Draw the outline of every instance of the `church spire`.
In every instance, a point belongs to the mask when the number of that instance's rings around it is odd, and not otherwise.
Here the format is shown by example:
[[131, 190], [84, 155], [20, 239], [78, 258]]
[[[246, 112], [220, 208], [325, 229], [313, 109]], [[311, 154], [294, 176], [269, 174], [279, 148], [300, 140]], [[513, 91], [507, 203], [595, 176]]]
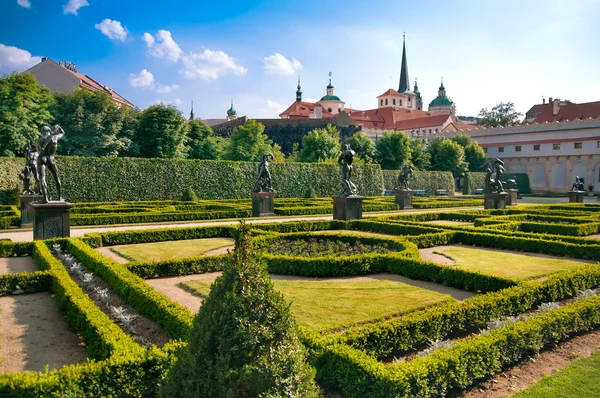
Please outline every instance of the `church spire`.
[[301, 102], [302, 100], [302, 94], [300, 82], [300, 77], [298, 77], [298, 84], [296, 94], [296, 100], [297, 102]]
[[189, 120], [191, 121], [194, 120], [194, 114], [193, 105], [193, 101], [191, 101], [191, 108]]
[[409, 80], [407, 63], [405, 43], [405, 32], [403, 35], [403, 45], [402, 60], [400, 78], [399, 88], [398, 92], [403, 93], [410, 90], [409, 85]]

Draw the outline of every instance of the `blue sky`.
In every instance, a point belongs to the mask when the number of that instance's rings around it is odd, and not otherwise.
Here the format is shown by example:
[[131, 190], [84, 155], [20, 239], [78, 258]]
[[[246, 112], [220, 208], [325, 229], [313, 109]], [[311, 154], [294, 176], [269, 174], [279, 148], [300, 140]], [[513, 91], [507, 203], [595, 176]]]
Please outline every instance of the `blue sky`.
[[65, 0], [0, 0], [0, 74], [24, 70], [38, 62], [41, 56], [74, 61], [81, 72], [110, 87], [142, 109], [158, 101], [176, 104], [187, 116], [192, 99], [196, 115], [203, 118], [223, 118], [232, 97], [239, 115], [254, 117], [275, 117], [294, 100], [298, 74], [301, 78], [304, 99], [317, 99], [324, 95], [330, 70], [337, 95], [354, 109], [376, 108], [376, 96], [391, 87], [398, 88], [403, 32], [406, 31], [409, 72], [412, 87], [416, 76], [425, 103], [436, 97], [441, 77], [460, 115], [476, 115], [483, 106], [489, 108], [501, 101], [512, 101], [522, 113], [544, 96], [586, 102], [600, 100], [600, 0], [454, 1], [293, 1], [251, 1]]

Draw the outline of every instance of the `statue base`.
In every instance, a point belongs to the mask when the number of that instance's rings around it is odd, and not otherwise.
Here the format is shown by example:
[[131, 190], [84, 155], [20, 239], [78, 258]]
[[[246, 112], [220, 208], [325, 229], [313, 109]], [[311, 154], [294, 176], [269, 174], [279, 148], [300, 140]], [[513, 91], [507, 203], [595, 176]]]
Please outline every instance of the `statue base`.
[[508, 189], [507, 192], [508, 193], [506, 205], [509, 206], [516, 206], [517, 204], [517, 198], [518, 190], [516, 189]]
[[333, 214], [333, 219], [346, 221], [356, 219], [362, 219], [362, 204], [364, 197], [357, 195], [352, 195], [350, 196], [336, 196], [332, 197], [334, 203]]
[[52, 201], [48, 203], [31, 203], [30, 206], [33, 211], [33, 240], [43, 240], [53, 238], [66, 238], [70, 237], [70, 210], [73, 206], [72, 202]]
[[275, 192], [252, 192], [252, 217], [261, 217], [274, 216], [274, 200]]
[[30, 206], [30, 203], [40, 201], [43, 199], [43, 195], [33, 194], [29, 195], [27, 194], [23, 194], [19, 196], [20, 198], [20, 210], [21, 214], [20, 227], [23, 228], [29, 228], [33, 226], [33, 210]]
[[569, 203], [583, 203], [585, 192], [583, 191], [569, 191], [568, 193], [569, 199]]
[[484, 209], [504, 209], [506, 208], [508, 193], [506, 192], [499, 193], [484, 193]]
[[395, 202], [399, 207], [400, 210], [409, 209], [413, 208], [412, 204], [413, 198], [413, 191], [409, 189], [394, 189], [395, 197]]

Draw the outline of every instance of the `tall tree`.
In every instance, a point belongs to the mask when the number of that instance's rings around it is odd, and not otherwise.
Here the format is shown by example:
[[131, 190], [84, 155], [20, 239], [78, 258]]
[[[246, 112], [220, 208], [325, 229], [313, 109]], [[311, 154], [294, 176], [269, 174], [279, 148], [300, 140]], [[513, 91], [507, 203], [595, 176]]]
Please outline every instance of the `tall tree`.
[[119, 156], [125, 156], [134, 157], [139, 155], [140, 148], [134, 141], [136, 132], [139, 126], [140, 116], [141, 114], [138, 108], [133, 109], [126, 107], [121, 107], [120, 110], [122, 121], [121, 128], [117, 137], [117, 141], [120, 143]]
[[411, 162], [416, 170], [425, 170], [429, 167], [430, 163], [430, 156], [427, 152], [426, 144], [423, 138], [417, 138], [410, 141], [411, 155]]
[[138, 129], [137, 129], [134, 142], [139, 146], [139, 156], [151, 158], [184, 158], [186, 149], [185, 144], [188, 128], [186, 120], [178, 109], [172, 105], [158, 104], [149, 107], [141, 113]]
[[302, 139], [302, 147], [298, 155], [297, 160], [300, 162], [320, 162], [331, 161], [339, 156], [341, 150], [339, 132], [335, 127], [330, 124], [325, 128], [318, 128], [311, 131]]
[[411, 151], [410, 140], [404, 132], [391, 131], [384, 131], [382, 136], [376, 143], [376, 154], [377, 162], [381, 165], [382, 169], [393, 170], [398, 170], [403, 163], [410, 161], [411, 157]]
[[350, 145], [353, 150], [357, 153], [358, 157], [366, 163], [375, 163], [376, 155], [376, 148], [371, 139], [364, 134], [360, 131], [358, 131], [346, 139], [345, 143]]
[[195, 119], [190, 121], [188, 124], [189, 128], [187, 145], [188, 147], [188, 158], [193, 159], [215, 160], [220, 158], [223, 150], [221, 142], [218, 137], [213, 137], [213, 130], [206, 124], [200, 120]]
[[473, 141], [471, 137], [465, 134], [460, 133], [450, 140], [462, 146], [464, 150], [465, 154], [465, 159], [469, 171], [477, 172], [481, 172], [485, 171], [487, 164], [487, 157], [484, 151], [477, 142]]
[[441, 171], [451, 171], [455, 177], [459, 177], [463, 175], [467, 168], [467, 164], [465, 160], [464, 150], [462, 146], [451, 140], [443, 137], [438, 137], [430, 142], [429, 151], [431, 164], [430, 166], [430, 170]]
[[52, 122], [52, 117], [48, 109], [53, 101], [53, 97], [48, 89], [38, 84], [33, 76], [27, 73], [23, 74], [14, 73], [0, 78], [0, 156], [10, 156], [21, 155], [29, 142], [36, 140], [39, 136], [41, 127]]
[[280, 149], [279, 145], [273, 143], [264, 132], [264, 125], [254, 120], [247, 120], [243, 125], [236, 127], [233, 131], [225, 152], [225, 159], [229, 160], [250, 161], [256, 162], [261, 161], [264, 154], [271, 153], [274, 157], [276, 161], [283, 161], [284, 157]]
[[58, 147], [61, 154], [84, 156], [117, 156], [120, 151], [124, 151], [131, 141], [122, 141], [118, 138], [127, 112], [118, 108], [107, 93], [96, 91], [92, 91], [80, 88], [71, 93], [55, 93], [55, 104], [51, 110], [57, 124], [61, 125], [65, 131], [64, 143]]
[[487, 127], [491, 127], [504, 126], [512, 124], [519, 123], [522, 116], [522, 114], [516, 111], [515, 108], [514, 103], [510, 102], [505, 103], [501, 102], [492, 108], [489, 112], [487, 108], [482, 108], [478, 116], [481, 118], [478, 123], [480, 126]]

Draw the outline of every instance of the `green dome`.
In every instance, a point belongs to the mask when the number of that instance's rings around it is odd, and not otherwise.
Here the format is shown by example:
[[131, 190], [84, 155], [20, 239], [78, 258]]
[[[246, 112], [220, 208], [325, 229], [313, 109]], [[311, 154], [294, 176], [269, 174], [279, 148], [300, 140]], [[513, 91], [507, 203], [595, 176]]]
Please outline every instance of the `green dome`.
[[334, 87], [331, 83], [331, 81], [326, 88], [329, 89], [333, 89]]
[[237, 112], [236, 111], [233, 107], [233, 105], [231, 105], [231, 106], [227, 112], [227, 115], [230, 116], [235, 116]]
[[334, 95], [330, 96], [325, 96], [321, 98], [321, 101], [331, 100], [332, 101], [341, 101], [340, 98]]
[[437, 96], [434, 100], [430, 102], [429, 107], [451, 106], [453, 105], [453, 101], [451, 100], [447, 97], [441, 97]]

